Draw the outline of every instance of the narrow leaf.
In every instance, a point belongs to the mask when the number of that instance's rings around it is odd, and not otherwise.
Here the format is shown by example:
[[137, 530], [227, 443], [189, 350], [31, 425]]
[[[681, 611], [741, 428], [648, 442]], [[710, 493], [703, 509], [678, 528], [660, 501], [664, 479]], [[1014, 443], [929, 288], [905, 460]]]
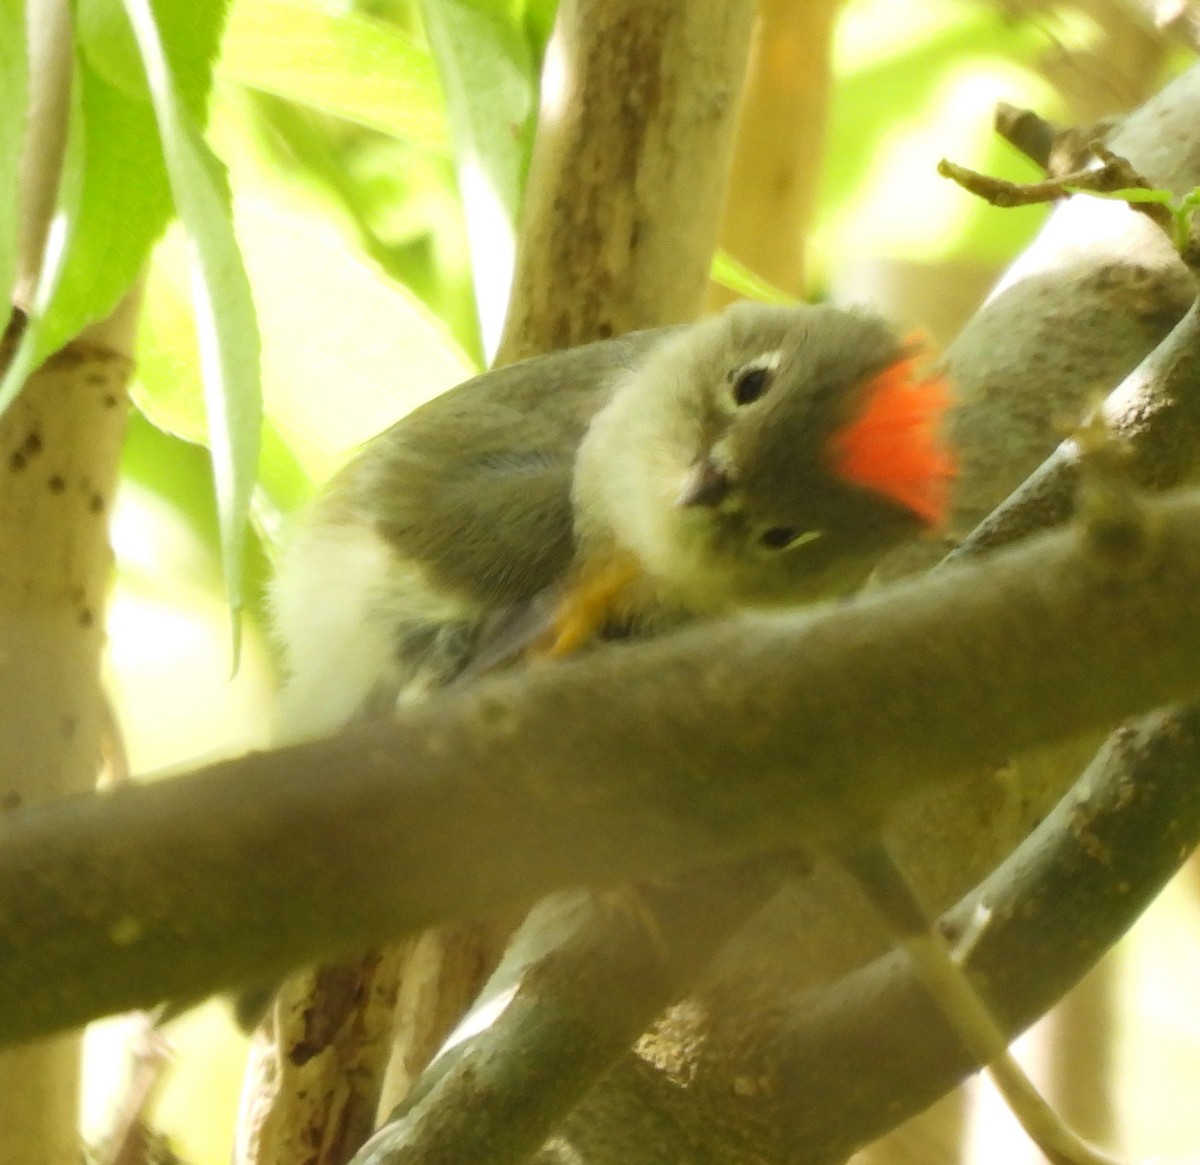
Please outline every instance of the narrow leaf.
[[192, 289], [204, 385], [209, 439], [214, 473], [226, 590], [235, 615], [241, 608], [242, 557], [250, 499], [256, 477], [262, 409], [259, 364], [259, 339], [250, 288], [234, 236], [227, 192], [217, 164], [178, 99], [149, 0], [123, 0], [145, 69], [175, 206], [193, 249]]
[[448, 154], [449, 144], [442, 100], [433, 61], [427, 49], [382, 22], [348, 11], [337, 12], [313, 0], [243, 0], [233, 7], [218, 69], [223, 77], [378, 130], [437, 153]]
[[531, 55], [523, 38], [492, 5], [471, 0], [422, 0], [421, 12], [439, 70], [453, 132], [453, 150], [473, 261], [473, 275], [485, 349], [491, 353], [498, 341], [510, 286], [515, 248], [515, 230], [531, 138], [528, 130], [535, 105], [536, 81]]
[[723, 249], [714, 254], [709, 277], [716, 283], [748, 298], [774, 304], [789, 305], [796, 303], [796, 299], [756, 274]]
[[[291, 508], [346, 460], [356, 447], [420, 403], [476, 371], [440, 322], [410, 291], [352, 253], [338, 233], [318, 214], [272, 199], [244, 196], [234, 199], [234, 215], [262, 332], [262, 369], [265, 413], [269, 422], [260, 467], [262, 484], [281, 507]], [[139, 336], [136, 402], [158, 427], [194, 441], [206, 441], [199, 378], [195, 365], [196, 333], [187, 304], [187, 259], [181, 232], [173, 226], [155, 252]], [[296, 470], [307, 478], [307, 488], [297, 488]]]
[[21, 390], [27, 378], [49, 352], [55, 350], [70, 334], [58, 335], [58, 330], [46, 323], [57, 299], [65, 266], [73, 243], [78, 235], [86, 132], [79, 94], [78, 76], [79, 70], [76, 65], [71, 86], [67, 134], [54, 212], [45, 243], [24, 331], [0, 382], [0, 415], [5, 411]]
[[18, 176], [26, 120], [28, 76], [25, 39], [25, 0], [0, 0], [0, 291], [6, 304], [10, 301], [17, 261], [18, 216]]
[[[72, 194], [71, 239], [51, 297], [43, 301], [33, 358], [36, 363], [74, 337], [89, 324], [108, 315], [140, 275], [152, 245], [171, 217], [172, 201], [158, 133], [134, 39], [119, 0], [75, 0], [78, 47], [72, 101], [78, 104], [78, 120], [73, 124], [71, 148], [77, 150], [78, 190]], [[161, 3], [167, 51], [184, 106], [197, 118], [202, 116], [211, 80], [211, 65], [221, 29], [225, 4], [219, 0], [199, 4]]]

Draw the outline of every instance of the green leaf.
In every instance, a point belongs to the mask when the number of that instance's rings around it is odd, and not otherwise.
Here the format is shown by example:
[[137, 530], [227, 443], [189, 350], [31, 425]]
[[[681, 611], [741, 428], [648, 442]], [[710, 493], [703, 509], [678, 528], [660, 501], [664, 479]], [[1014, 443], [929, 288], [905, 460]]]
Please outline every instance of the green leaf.
[[154, 250], [143, 297], [136, 350], [135, 375], [130, 392], [136, 406], [157, 428], [195, 444], [207, 446], [208, 440], [196, 324], [191, 309], [190, 260], [187, 241], [181, 224], [173, 223]]
[[719, 250], [714, 256], [710, 271], [710, 278], [715, 282], [745, 297], [772, 304], [791, 305], [797, 302], [795, 298], [759, 276], [724, 250]]
[[527, 0], [523, 5], [522, 19], [527, 37], [533, 47], [536, 56], [540, 59], [552, 33], [559, 0]]
[[[474, 368], [441, 324], [408, 290], [387, 280], [378, 270], [355, 257], [330, 223], [317, 214], [263, 198], [245, 197], [235, 200], [235, 217], [262, 329], [264, 394], [268, 428], [264, 435], [262, 482], [275, 504], [290, 511], [349, 457], [356, 447], [420, 403], [473, 373]], [[147, 289], [138, 353], [137, 404], [157, 426], [194, 441], [205, 440], [201, 388], [192, 355], [197, 345], [187, 305], [186, 254], [181, 230], [171, 229], [157, 250]]]
[[481, 0], [422, 0], [421, 13], [438, 64], [453, 132], [453, 150], [473, 260], [473, 274], [485, 346], [490, 352], [498, 340], [509, 289], [515, 248], [515, 229], [531, 141], [531, 127], [537, 89], [534, 65], [525, 38], [492, 5]]
[[42, 357], [56, 350], [89, 324], [108, 315], [138, 277], [153, 242], [169, 220], [171, 205], [154, 119], [148, 106], [103, 78], [84, 58], [77, 67], [83, 134], [82, 174], [77, 224], [59, 286], [48, 311], [38, 349]]
[[[267, 417], [264, 423], [261, 461], [261, 488], [258, 495], [259, 502], [264, 498], [280, 517], [293, 513], [314, 496], [316, 483], [307, 472], [271, 419]], [[280, 541], [284, 523], [280, 520], [272, 525], [269, 531], [272, 547]], [[260, 506], [258, 525], [262, 527]]]
[[[262, 412], [258, 333], [250, 287], [233, 232], [227, 189], [218, 165], [180, 102], [149, 0], [122, 0], [144, 64], [174, 202], [194, 252], [193, 292], [208, 430], [218, 508], [224, 577], [229, 602], [235, 614], [241, 608], [242, 559], [250, 500], [256, 477]], [[238, 621], [234, 619], [235, 655]]]
[[[77, 208], [69, 250], [53, 296], [44, 305], [44, 316], [37, 332], [34, 359], [38, 361], [75, 336], [89, 324], [108, 315], [141, 273], [152, 245], [171, 217], [172, 200], [156, 124], [144, 80], [135, 76], [132, 36], [119, 0], [78, 0], [77, 27], [80, 49], [72, 98], [78, 101], [80, 116], [72, 148], [80, 150], [81, 187], [72, 199]], [[210, 65], [219, 39], [225, 5], [217, 2], [194, 5], [159, 0], [167, 51], [184, 103], [196, 118], [202, 116], [211, 77]]]
[[58, 298], [64, 268], [74, 241], [78, 236], [82, 187], [85, 128], [78, 83], [79, 67], [75, 64], [69, 103], [67, 132], [52, 219], [44, 245], [23, 333], [0, 382], [0, 415], [4, 412], [21, 390], [27, 378], [48, 352], [55, 350], [61, 342], [49, 342], [46, 337], [55, 335], [52, 313]]
[[339, 235], [310, 216], [281, 214], [277, 204], [248, 199], [238, 202], [237, 215], [267, 340], [264, 352], [267, 411], [297, 458], [316, 480], [324, 480], [358, 445], [419, 404], [475, 371], [442, 325], [412, 294], [351, 255]]
[[11, 300], [11, 291], [17, 267], [18, 209], [17, 203], [19, 166], [26, 119], [28, 77], [25, 41], [24, 0], [0, 0], [0, 291], [6, 304]]
[[427, 49], [385, 23], [348, 11], [336, 12], [313, 0], [242, 0], [233, 8], [218, 70], [223, 77], [383, 132], [444, 155], [450, 151], [441, 95], [433, 62]]
[[123, 8], [112, 0], [76, 0], [76, 35], [87, 65], [98, 76], [128, 97], [142, 103], [149, 101], [145, 75], [137, 45]]
[[[217, 54], [229, 0], [209, 0], [198, 4], [180, 0], [151, 0], [155, 20], [169, 66], [176, 95], [193, 119], [202, 122], [211, 85], [212, 64]], [[75, 0], [76, 34], [89, 67], [111, 85], [145, 104], [150, 100], [141, 54], [121, 0]]]

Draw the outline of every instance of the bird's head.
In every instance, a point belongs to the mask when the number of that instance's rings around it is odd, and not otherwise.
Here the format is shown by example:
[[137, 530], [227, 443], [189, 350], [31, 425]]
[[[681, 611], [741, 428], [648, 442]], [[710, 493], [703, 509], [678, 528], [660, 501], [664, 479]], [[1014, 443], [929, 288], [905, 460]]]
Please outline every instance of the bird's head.
[[802, 602], [843, 592], [863, 580], [884, 552], [908, 537], [936, 528], [945, 516], [954, 463], [938, 432], [949, 397], [943, 382], [916, 374], [917, 344], [900, 339], [885, 322], [869, 314], [826, 307], [742, 305], [667, 338], [623, 378], [583, 439], [576, 465], [574, 491], [577, 532], [583, 552], [607, 546], [635, 556], [663, 601], [694, 611]]

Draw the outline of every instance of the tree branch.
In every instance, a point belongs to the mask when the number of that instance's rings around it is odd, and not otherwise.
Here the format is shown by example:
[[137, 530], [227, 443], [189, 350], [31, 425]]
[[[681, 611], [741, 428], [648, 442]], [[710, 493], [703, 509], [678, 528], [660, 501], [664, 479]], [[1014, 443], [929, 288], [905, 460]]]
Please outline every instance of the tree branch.
[[[1161, 489], [1176, 485], [1190, 477], [1200, 459], [1200, 395], [1194, 389], [1200, 378], [1200, 303], [1195, 304], [1165, 340], [1102, 402], [1101, 411], [1112, 430], [1130, 449], [1130, 473], [1145, 488]], [[1079, 442], [1070, 437], [956, 549], [953, 558], [1004, 545], [1069, 520], [1078, 490], [1081, 460]]]
[[[714, 1044], [740, 1050], [732, 1069], [719, 1050], [701, 1059], [686, 1086], [632, 1053], [602, 1079], [556, 1133], [555, 1144], [537, 1157], [539, 1164], [581, 1159], [596, 1165], [678, 1159], [652, 1147], [689, 1144], [693, 1165], [736, 1165], [749, 1159], [795, 1160], [832, 1165], [923, 1108], [977, 1068], [900, 953], [894, 951], [835, 983], [811, 991], [765, 992], [752, 1000], [768, 1007], [773, 1022], [746, 1033], [746, 1005], [709, 993], [699, 1001], [715, 1018]], [[1190, 709], [1158, 713], [1114, 736], [1075, 789], [999, 869], [940, 922], [950, 938], [978, 930], [982, 909], [985, 922], [965, 964], [1005, 1028], [1015, 1034], [1047, 1009], [1133, 922], [1200, 838], [1200, 784], [1194, 779], [1200, 746], [1200, 712]], [[741, 1121], [730, 1127], [729, 1071], [745, 1083], [737, 1098]], [[598, 1146], [595, 1129], [611, 1134]]]
[[561, 7], [544, 69], [543, 100], [519, 238], [513, 299], [497, 359], [500, 363], [641, 328], [693, 319], [701, 309], [726, 180], [755, 7], [740, 0], [705, 0], [682, 6], [672, 0], [573, 0]]
[[[6, 919], [0, 974], [0, 1039], [13, 1040], [170, 995], [186, 998], [281, 971], [292, 964], [573, 883], [626, 881], [799, 844], [834, 842], [862, 822], [879, 824], [901, 798], [1022, 749], [1180, 699], [1200, 686], [1200, 497], [1187, 495], [1150, 506], [1146, 551], [1120, 566], [1072, 529], [815, 615], [743, 616], [650, 643], [598, 651], [585, 660], [493, 679], [443, 696], [390, 722], [327, 740], [227, 762], [170, 782], [75, 799], [11, 816], [0, 849], [0, 915]], [[330, 866], [327, 844], [336, 837], [341, 863]]]
[[[768, 859], [696, 872], [683, 884], [654, 884], [624, 898], [557, 895], [537, 905], [475, 1009], [475, 1014], [498, 1015], [485, 1027], [486, 1035], [458, 1043], [440, 1056], [388, 1124], [355, 1156], [354, 1165], [419, 1165], [432, 1160], [521, 1162], [538, 1149], [603, 1070], [628, 1050], [653, 1019], [702, 970], [728, 935], [776, 890], [783, 876], [798, 869], [796, 859]], [[541, 940], [532, 953], [526, 948], [532, 935]], [[463, 1027], [476, 1027], [473, 1014]]]
[[[804, 294], [805, 254], [820, 183], [831, 85], [834, 24], [842, 0], [822, 0], [798, 5], [788, 0], [759, 0], [758, 17], [721, 222], [720, 244], [736, 259], [776, 287], [801, 298]], [[712, 284], [708, 295], [710, 306], [724, 306], [738, 297], [727, 288]]]
[[[5, 476], [0, 498], [0, 813], [90, 788], [96, 779], [103, 719], [100, 668], [112, 558], [106, 520], [114, 493], [128, 406], [126, 387], [132, 367], [133, 309], [127, 302], [51, 356], [30, 377], [0, 420], [0, 468]], [[71, 6], [60, 0], [28, 4], [29, 107], [19, 177], [18, 267], [13, 294], [18, 308], [29, 310], [48, 240], [64, 164], [75, 60]], [[77, 1033], [0, 1054], [0, 1160], [32, 1162], [69, 1161], [81, 1156], [78, 1125], [81, 1044]], [[24, 317], [16, 312], [0, 345], [0, 372], [9, 366]]]

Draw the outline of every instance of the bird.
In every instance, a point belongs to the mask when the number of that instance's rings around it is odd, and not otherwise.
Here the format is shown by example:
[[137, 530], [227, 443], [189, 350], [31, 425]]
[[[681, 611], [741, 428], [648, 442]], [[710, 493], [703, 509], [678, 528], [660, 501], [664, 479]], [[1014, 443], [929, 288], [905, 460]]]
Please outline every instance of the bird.
[[331, 733], [350, 721], [381, 714], [491, 667], [568, 656], [602, 641], [659, 634], [689, 622], [745, 609], [796, 606], [843, 594], [863, 583], [882, 556], [902, 541], [939, 529], [946, 517], [955, 464], [942, 432], [951, 393], [942, 377], [921, 372], [922, 344], [866, 309], [742, 302], [700, 322], [647, 330], [539, 356], [474, 377], [419, 407], [365, 446], [317, 499], [283, 552], [272, 594], [273, 617], [287, 675], [281, 699], [280, 736], [291, 741]]
[[[951, 393], [941, 376], [923, 373], [921, 343], [868, 311], [827, 306], [740, 303], [701, 321], [608, 338], [482, 373], [417, 408], [365, 446], [334, 478], [297, 523], [281, 554], [270, 599], [285, 673], [276, 738], [290, 744], [386, 715], [499, 668], [544, 666], [608, 643], [651, 636], [749, 608], [785, 608], [837, 597], [861, 585], [893, 546], [939, 529], [947, 514], [955, 462], [941, 432]], [[244, 1090], [237, 1161], [258, 1160], [258, 1142], [317, 1118], [306, 1106], [329, 1094], [328, 1122], [369, 1120], [376, 1095], [342, 1094], [322, 1073], [340, 1071], [333, 1032], [360, 1033], [353, 1008], [380, 991], [373, 958], [244, 994], [238, 1010], [244, 1026], [262, 1020]], [[445, 975], [466, 958], [476, 974], [488, 965], [470, 928], [449, 924], [407, 946], [398, 975], [419, 981], [420, 1014], [396, 1011], [395, 1031], [408, 1033], [391, 1053], [401, 1079], [411, 1083], [461, 1014], [462, 967]]]

